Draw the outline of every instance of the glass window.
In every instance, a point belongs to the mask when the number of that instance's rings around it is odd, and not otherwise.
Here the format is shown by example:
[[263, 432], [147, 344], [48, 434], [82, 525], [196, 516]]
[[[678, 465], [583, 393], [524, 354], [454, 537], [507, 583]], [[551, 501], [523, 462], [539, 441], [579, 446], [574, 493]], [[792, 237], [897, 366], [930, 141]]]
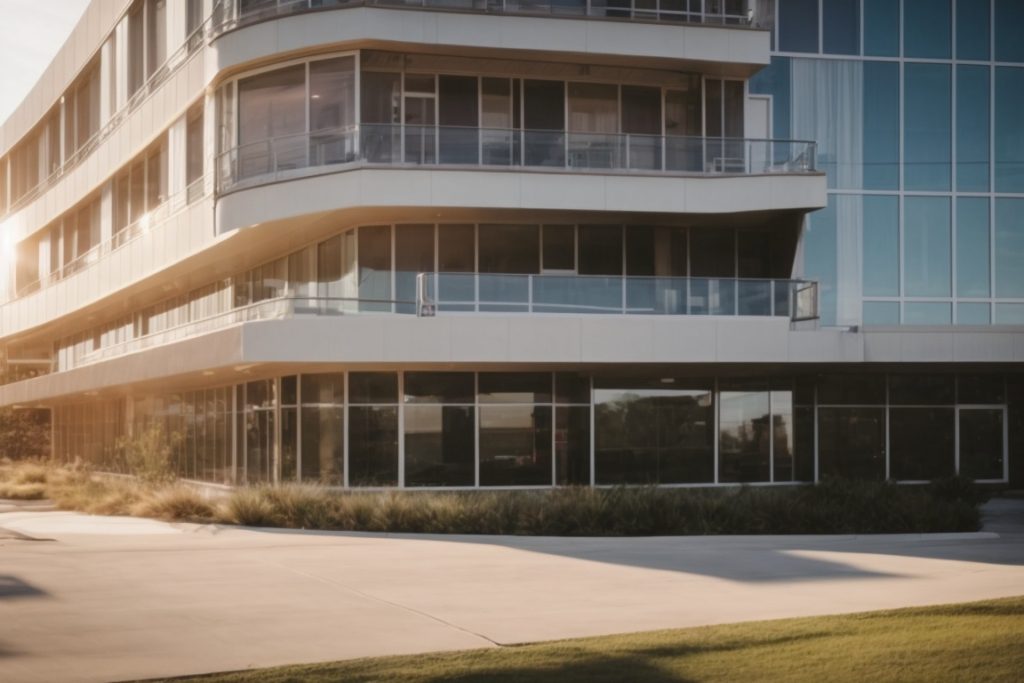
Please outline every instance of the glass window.
[[995, 293], [997, 297], [1024, 297], [1024, 199], [1010, 198], [995, 198]]
[[[990, 0], [956, 0], [956, 58], [962, 60], [979, 60], [988, 61], [990, 57], [990, 43], [989, 39], [990, 23]], [[1023, 15], [1019, 21], [1024, 21]]]
[[824, 0], [822, 8], [823, 12], [822, 26], [823, 34], [823, 52], [829, 54], [840, 54], [855, 55], [860, 53], [860, 0]]
[[565, 165], [565, 145], [564, 141], [565, 119], [565, 84], [561, 81], [533, 80], [523, 80], [523, 118], [525, 157], [525, 164], [532, 166], [554, 166], [561, 167]]
[[[863, 65], [864, 88], [863, 99], [864, 134], [863, 139], [863, 189], [899, 189], [899, 148], [900, 144], [899, 95], [899, 64], [891, 62], [865, 61]], [[899, 6], [889, 0], [883, 0], [888, 5]]]
[[441, 75], [438, 79], [439, 98], [438, 103], [439, 138], [441, 163], [461, 163], [476, 164], [479, 159], [479, 144], [477, 128], [480, 124], [479, 117], [479, 106], [478, 79], [474, 76], [457, 76]]
[[904, 0], [903, 6], [904, 50], [904, 57], [936, 58], [941, 59], [951, 57], [951, 13], [950, 0]]
[[793, 409], [793, 391], [789, 389], [780, 390], [776, 388], [771, 391], [771, 408], [773, 455], [774, 481], [797, 481], [802, 475], [796, 460], [795, 437], [796, 439]]
[[474, 410], [473, 406], [425, 405], [408, 405], [404, 411], [405, 484], [409, 486], [473, 486], [475, 477], [475, 429]]
[[475, 399], [475, 379], [473, 373], [448, 372], [406, 372], [404, 385], [405, 403], [448, 404], [473, 404]]
[[819, 478], [840, 477], [871, 480], [883, 480], [885, 476], [885, 408], [818, 408]]
[[398, 482], [398, 412], [396, 406], [349, 406], [349, 482], [351, 486], [395, 486]]
[[392, 372], [351, 372], [349, 376], [349, 402], [353, 404], [393, 404], [398, 402], [398, 389], [397, 374]]
[[890, 477], [900, 481], [921, 481], [952, 476], [955, 472], [955, 410], [951, 408], [892, 408], [889, 414], [890, 464]]
[[826, 375], [821, 377], [818, 382], [818, 405], [881, 405], [885, 403], [885, 376], [878, 374], [844, 374], [840, 375]]
[[622, 226], [616, 225], [590, 225], [579, 227], [578, 252], [578, 272], [582, 275], [622, 275], [623, 270], [623, 237]]
[[[475, 285], [475, 276], [466, 274], [473, 274], [476, 270], [476, 226], [471, 224], [467, 225], [443, 225], [438, 225], [438, 296], [441, 301], [472, 302], [476, 300]], [[473, 303], [453, 304], [446, 305], [442, 303], [440, 308], [452, 310], [472, 310]]]
[[552, 458], [552, 410], [551, 406], [515, 405], [488, 405], [479, 407], [480, 485], [490, 486], [551, 485], [553, 480]]
[[556, 478], [555, 485], [590, 485], [590, 406], [556, 406], [555, 411], [555, 429], [554, 438]]
[[990, 243], [989, 202], [987, 198], [961, 197], [957, 200], [956, 250], [957, 278], [957, 295], [964, 297], [987, 297], [990, 293]]
[[300, 64], [238, 80], [239, 138], [239, 173], [242, 178], [283, 169], [300, 167], [305, 164], [306, 144], [299, 134], [306, 131], [305, 65]]
[[400, 313], [416, 313], [416, 281], [419, 273], [432, 273], [434, 269], [434, 227], [431, 223], [421, 225], [399, 225], [395, 227], [395, 285], [396, 311]]
[[956, 324], [961, 325], [987, 325], [991, 324], [991, 307], [989, 303], [971, 303], [959, 302], [956, 307], [957, 315]]
[[613, 84], [589, 83], [568, 83], [569, 130], [574, 132], [593, 133], [619, 133], [619, 109], [618, 86]]
[[[1004, 67], [995, 67], [995, 192], [1024, 192], [1024, 127], [1020, 122], [1020, 114], [1024, 109], [1024, 68]], [[1024, 41], [1018, 37], [1014, 40], [1024, 49]], [[1019, 23], [1014, 30], [1019, 29]]]
[[1000, 480], [1004, 478], [1004, 461], [1005, 445], [1003, 440], [1004, 428], [1004, 409], [980, 409], [961, 409], [958, 414], [959, 420], [959, 473], [970, 478]]
[[167, 35], [166, 24], [167, 15], [166, 0], [147, 0], [146, 14], [147, 18], [147, 34], [146, 38], [147, 48], [147, 77], [152, 76], [158, 68], [162, 66], [167, 56], [167, 44], [166, 39]]
[[358, 230], [358, 258], [359, 280], [358, 291], [360, 311], [391, 311], [391, 226], [361, 226]]
[[778, 0], [778, 38], [779, 50], [783, 52], [802, 52], [815, 53], [819, 52], [818, 41], [818, 0]]
[[709, 387], [666, 378], [655, 382], [645, 380], [598, 382], [605, 387], [595, 389], [595, 471], [597, 484], [696, 483], [711, 483], [714, 479], [714, 409], [712, 392]]
[[950, 296], [951, 290], [950, 199], [942, 197], [906, 197], [904, 201], [904, 252], [903, 256], [905, 287], [905, 294], [909, 296]]
[[951, 304], [947, 303], [919, 302], [909, 302], [904, 304], [904, 325], [951, 325]]
[[771, 446], [770, 429], [770, 394], [766, 391], [740, 391], [722, 390], [719, 395], [719, 482], [745, 482], [766, 481], [770, 480], [770, 450]]
[[186, 127], [186, 182], [189, 186], [203, 176], [204, 156], [203, 142], [204, 130], [204, 119], [203, 110], [201, 106], [189, 114]]
[[995, 323], [1002, 325], [1024, 325], [1024, 304], [1006, 303], [995, 303]]
[[836, 195], [829, 194], [826, 208], [810, 213], [806, 219], [806, 228], [804, 234], [804, 276], [819, 282], [819, 312], [822, 325], [834, 325], [836, 321], [836, 289], [838, 278], [836, 214]]
[[951, 98], [950, 69], [949, 65], [908, 63], [905, 67], [904, 100], [904, 188], [908, 190], [950, 190], [951, 135]]
[[309, 125], [311, 134], [310, 147], [312, 163], [319, 164], [339, 163], [351, 160], [354, 152], [352, 133], [348, 128], [356, 123], [355, 112], [355, 59], [352, 55], [332, 59], [312, 61], [309, 66]]
[[479, 273], [535, 274], [539, 272], [539, 225], [522, 225], [482, 224], [479, 228]]
[[563, 404], [590, 404], [590, 376], [583, 373], [561, 372], [555, 374], [555, 402]]
[[342, 485], [344, 481], [343, 445], [344, 441], [344, 378], [342, 373], [301, 375], [301, 481], [320, 483], [326, 485]]
[[899, 296], [899, 217], [898, 198], [894, 196], [863, 196], [863, 293], [867, 296]]
[[550, 373], [526, 373], [484, 372], [478, 374], [479, 392], [479, 403], [550, 403], [552, 395], [552, 377]]
[[1012, 62], [1024, 62], [1024, 43], [1021, 39], [1021, 28], [1024, 24], [1024, 4], [1017, 0], [994, 0], [995, 54], [995, 61]]
[[987, 192], [989, 188], [990, 134], [990, 94], [989, 87], [990, 69], [984, 66], [958, 65], [956, 73], [957, 81], [956, 118], [957, 190]]
[[884, 326], [888, 325], [899, 325], [900, 321], [899, 308], [899, 302], [884, 302], [868, 301], [863, 303], [863, 325], [870, 325]]
[[889, 376], [889, 403], [895, 405], [950, 405], [954, 403], [954, 377], [950, 375], [933, 374], [925, 375], [903, 375], [895, 374]]
[[575, 226], [569, 225], [543, 225], [542, 230], [542, 271], [575, 271]]
[[1002, 375], [960, 375], [957, 379], [957, 396], [959, 404], [1000, 404], [1006, 401], [1005, 380]]
[[899, 50], [900, 10], [900, 4], [891, 0], [864, 0], [864, 54], [871, 56], [898, 56]]

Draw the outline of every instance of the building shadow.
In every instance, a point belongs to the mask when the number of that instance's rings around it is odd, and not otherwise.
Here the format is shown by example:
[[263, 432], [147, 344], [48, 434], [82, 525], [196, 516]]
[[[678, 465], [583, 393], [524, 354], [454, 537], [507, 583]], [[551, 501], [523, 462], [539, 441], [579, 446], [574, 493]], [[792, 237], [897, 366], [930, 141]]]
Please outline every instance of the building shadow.
[[40, 589], [17, 577], [12, 575], [0, 575], [0, 600], [7, 600], [48, 597], [49, 593]]

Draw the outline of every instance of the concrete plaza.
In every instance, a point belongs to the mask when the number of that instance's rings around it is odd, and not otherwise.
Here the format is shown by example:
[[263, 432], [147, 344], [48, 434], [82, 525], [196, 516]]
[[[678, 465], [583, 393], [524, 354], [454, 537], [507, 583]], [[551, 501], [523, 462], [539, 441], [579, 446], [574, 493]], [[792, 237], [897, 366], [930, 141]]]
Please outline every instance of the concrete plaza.
[[975, 534], [872, 536], [675, 537], [591, 539], [396, 535], [310, 532], [173, 524], [141, 519], [90, 516], [22, 507], [0, 512], [0, 681], [106, 681], [371, 656], [499, 646], [504, 644], [655, 629], [996, 598], [1024, 593], [1024, 535], [1017, 506], [995, 503], [988, 531]]

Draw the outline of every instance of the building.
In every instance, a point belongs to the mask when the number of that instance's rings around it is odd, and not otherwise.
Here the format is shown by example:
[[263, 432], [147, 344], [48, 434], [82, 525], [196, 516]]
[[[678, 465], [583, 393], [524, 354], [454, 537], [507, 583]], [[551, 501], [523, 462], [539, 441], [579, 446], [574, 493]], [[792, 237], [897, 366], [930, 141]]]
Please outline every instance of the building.
[[95, 0], [33, 91], [0, 130], [0, 217], [10, 267], [1, 287], [2, 406], [51, 409], [54, 455], [120, 468], [123, 439], [161, 428], [182, 477], [221, 483], [308, 481], [351, 487], [493, 487], [639, 483], [675, 485], [779, 484], [845, 476], [912, 482], [959, 474], [993, 483], [1024, 482], [1024, 18], [1022, 0]]

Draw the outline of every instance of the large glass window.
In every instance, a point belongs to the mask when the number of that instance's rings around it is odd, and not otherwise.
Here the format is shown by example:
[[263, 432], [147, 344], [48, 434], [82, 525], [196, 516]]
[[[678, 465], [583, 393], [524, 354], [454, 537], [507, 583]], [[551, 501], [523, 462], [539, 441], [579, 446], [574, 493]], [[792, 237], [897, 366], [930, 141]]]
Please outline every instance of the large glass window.
[[1024, 22], [1024, 5], [1018, 0], [994, 0], [995, 61], [1024, 63], [1024, 41], [1021, 40], [1020, 29]]
[[478, 377], [479, 403], [479, 415], [480, 485], [487, 486], [549, 485], [553, 482], [552, 439], [551, 375], [547, 373], [480, 373]]
[[316, 482], [327, 485], [342, 485], [344, 481], [343, 447], [344, 443], [344, 378], [341, 373], [325, 374], [301, 375], [301, 479], [305, 482]]
[[301, 135], [306, 129], [306, 107], [305, 64], [300, 64], [238, 80], [238, 115], [239, 173], [242, 178], [305, 165], [307, 146]]
[[470, 373], [432, 372], [411, 372], [405, 374], [404, 440], [405, 456], [405, 482], [407, 486], [473, 486], [475, 478], [475, 446], [474, 375]]
[[898, 198], [893, 196], [864, 196], [863, 203], [863, 293], [868, 296], [899, 296], [899, 217]]
[[951, 98], [950, 69], [949, 65], [908, 63], [905, 67], [904, 100], [905, 107], [904, 122], [904, 187], [908, 190], [950, 190], [951, 134]]
[[829, 54], [840, 54], [855, 55], [860, 53], [860, 0], [824, 0], [822, 24], [823, 36], [823, 52]]
[[578, 267], [580, 275], [622, 275], [623, 269], [623, 237], [622, 226], [616, 225], [592, 225], [588, 226], [580, 226], [578, 244]]
[[349, 482], [351, 486], [393, 486], [398, 484], [398, 438], [397, 377], [396, 373], [352, 372], [349, 376]]
[[523, 80], [523, 116], [525, 160], [526, 165], [563, 167], [565, 163], [564, 131], [565, 127], [565, 83], [561, 81], [533, 80]]
[[478, 78], [471, 76], [457, 76], [441, 75], [438, 79], [439, 100], [438, 104], [440, 156], [441, 163], [478, 163], [479, 143], [477, 128], [480, 124], [479, 115], [480, 96], [478, 90]]
[[360, 226], [357, 237], [359, 280], [358, 290], [360, 302], [358, 307], [362, 311], [391, 311], [391, 226]]
[[[995, 192], [1005, 192], [1024, 193], [1024, 128], [1021, 124], [1020, 114], [1024, 109], [1024, 68], [1010, 67], [995, 67], [995, 138], [994, 142], [995, 158]], [[1015, 41], [1018, 45], [1024, 46], [1018, 35]]]
[[395, 263], [396, 311], [402, 313], [415, 313], [416, 289], [417, 277], [419, 273], [432, 273], [434, 269], [434, 227], [431, 223], [421, 225], [399, 225], [395, 227]]
[[926, 58], [947, 59], [951, 57], [951, 13], [950, 0], [903, 0], [904, 56], [911, 58]]
[[[956, 0], [956, 58], [962, 60], [977, 60], [988, 61], [990, 57], [990, 0]], [[1020, 21], [1024, 21], [1023, 15]]]
[[590, 481], [590, 378], [587, 374], [567, 373], [555, 373], [555, 428], [554, 437], [556, 485], [588, 485]]
[[956, 69], [957, 85], [956, 110], [956, 123], [957, 187], [958, 191], [983, 192], [989, 190], [990, 134], [990, 91], [989, 87], [990, 71], [988, 66], [958, 65]]
[[762, 389], [748, 389], [732, 390], [729, 383], [723, 383], [719, 396], [719, 482], [740, 482], [769, 481], [771, 474], [771, 407], [770, 396], [766, 386]]
[[843, 407], [823, 407], [818, 409], [819, 478], [840, 477], [873, 480], [883, 480], [885, 476], [885, 408]]
[[959, 297], [987, 297], [990, 293], [990, 241], [989, 200], [985, 198], [969, 197], [957, 198], [956, 223], [956, 292]]
[[804, 52], [815, 53], [819, 52], [818, 39], [819, 24], [818, 13], [819, 4], [818, 0], [778, 0], [778, 40], [779, 50], [785, 52]]
[[900, 4], [891, 0], [864, 0], [864, 54], [870, 56], [899, 56], [900, 9]]
[[355, 107], [355, 59], [352, 55], [332, 59], [312, 61], [309, 66], [309, 118], [311, 163], [319, 165], [349, 161], [354, 157], [354, 142], [350, 127], [356, 124]]
[[905, 294], [909, 296], [950, 296], [951, 290], [950, 199], [941, 197], [906, 197], [904, 208], [904, 262]]
[[1005, 456], [1004, 430], [1005, 412], [1003, 408], [962, 408], [958, 411], [959, 429], [959, 473], [970, 478], [988, 480], [1000, 480], [1004, 478]]
[[702, 383], [666, 378], [657, 381], [635, 380], [603, 380], [595, 383], [595, 473], [597, 484], [696, 483], [710, 483], [714, 481], [714, 403], [711, 387]]
[[[895, 190], [899, 187], [900, 120], [899, 115], [899, 65], [893, 62], [865, 61], [863, 65], [864, 90], [863, 97], [863, 189]], [[889, 0], [882, 0], [887, 4], [897, 6]]]
[[1024, 199], [1010, 198], [995, 198], [995, 293], [997, 297], [1024, 297]]
[[915, 480], [920, 481], [951, 476], [955, 473], [954, 407], [944, 408], [891, 408], [889, 416], [890, 462], [890, 477], [900, 481]]

